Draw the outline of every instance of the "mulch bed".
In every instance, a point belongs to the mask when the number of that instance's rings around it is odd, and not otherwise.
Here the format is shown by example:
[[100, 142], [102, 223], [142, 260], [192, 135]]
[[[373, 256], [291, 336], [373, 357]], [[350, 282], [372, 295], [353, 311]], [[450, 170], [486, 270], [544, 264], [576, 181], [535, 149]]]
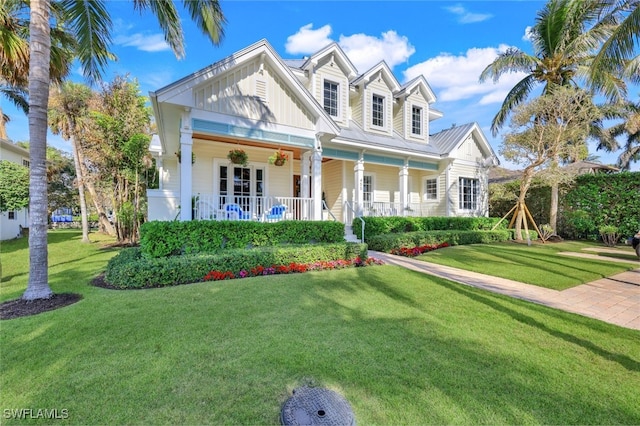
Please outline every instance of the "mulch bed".
[[83, 298], [80, 294], [68, 293], [54, 294], [50, 299], [40, 299], [29, 301], [21, 299], [17, 299], [4, 302], [0, 305], [0, 320], [11, 319], [33, 315], [67, 306], [77, 302]]

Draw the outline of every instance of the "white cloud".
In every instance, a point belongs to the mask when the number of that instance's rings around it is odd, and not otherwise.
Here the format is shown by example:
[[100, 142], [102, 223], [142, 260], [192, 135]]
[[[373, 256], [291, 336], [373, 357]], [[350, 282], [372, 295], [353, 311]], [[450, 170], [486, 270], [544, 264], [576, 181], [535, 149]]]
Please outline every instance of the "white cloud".
[[314, 53], [333, 42], [329, 37], [332, 31], [331, 25], [326, 25], [318, 29], [313, 30], [313, 24], [311, 23], [300, 28], [298, 32], [288, 37], [285, 47], [287, 53], [292, 54], [310, 54]]
[[363, 34], [356, 34], [349, 36], [340, 35], [339, 44], [353, 63], [359, 72], [364, 72], [381, 61], [384, 60], [392, 70], [396, 65], [406, 62], [411, 55], [415, 53], [415, 49], [409, 42], [407, 36], [399, 36], [395, 31], [391, 30], [381, 34], [381, 38], [371, 36]]
[[[366, 34], [340, 35], [338, 43], [355, 66], [359, 72], [364, 72], [381, 61], [384, 60], [390, 68], [407, 61], [410, 56], [415, 52], [415, 48], [410, 44], [407, 37], [398, 35], [396, 31], [392, 30], [382, 33], [380, 37], [371, 36]], [[332, 32], [331, 25], [326, 25], [317, 29], [313, 29], [313, 24], [307, 24], [299, 29], [298, 32], [288, 37], [285, 47], [287, 54], [313, 54], [334, 41], [329, 37]]]
[[493, 81], [479, 82], [479, 77], [481, 73], [496, 57], [500, 53], [506, 50], [509, 46], [501, 45], [497, 48], [471, 48], [463, 54], [457, 56], [447, 53], [443, 53], [434, 58], [413, 66], [404, 71], [405, 80], [410, 80], [422, 74], [433, 88], [440, 101], [456, 101], [478, 97], [480, 98], [479, 103], [483, 105], [502, 102], [511, 88], [524, 77], [523, 73], [504, 74], [495, 85]]
[[141, 51], [150, 52], [155, 52], [171, 50], [170, 46], [166, 42], [163, 35], [159, 33], [155, 34], [147, 35], [139, 33], [128, 35], [119, 35], [114, 40], [115, 44], [127, 47], [134, 47]]
[[444, 8], [458, 17], [457, 21], [460, 23], [465, 24], [481, 22], [489, 19], [494, 16], [491, 14], [485, 14], [469, 12], [466, 8], [459, 4], [456, 5]]
[[532, 39], [532, 28], [531, 26], [527, 26], [525, 29], [525, 31], [522, 37], [522, 40], [527, 41], [531, 41]]

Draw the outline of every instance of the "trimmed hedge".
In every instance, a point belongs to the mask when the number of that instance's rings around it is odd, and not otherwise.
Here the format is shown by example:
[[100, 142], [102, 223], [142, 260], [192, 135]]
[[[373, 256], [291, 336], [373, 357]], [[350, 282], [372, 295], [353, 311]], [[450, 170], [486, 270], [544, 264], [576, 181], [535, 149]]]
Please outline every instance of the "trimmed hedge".
[[272, 223], [265, 223], [249, 221], [153, 221], [142, 224], [140, 244], [143, 257], [158, 258], [187, 254], [206, 253], [217, 253], [231, 249], [243, 249], [255, 247], [274, 246], [286, 244], [331, 243], [344, 242], [344, 225], [338, 222], [328, 221], [283, 221]]
[[363, 244], [342, 242], [343, 243], [284, 246], [274, 246], [249, 249], [230, 249], [220, 253], [192, 254], [162, 258], [144, 258], [141, 248], [131, 248], [123, 250], [108, 262], [105, 277], [107, 283], [117, 288], [141, 288], [160, 287], [199, 282], [212, 270], [231, 271], [235, 273], [242, 270], [249, 270], [258, 266], [287, 265], [291, 263], [310, 263], [322, 261], [353, 260], [358, 257], [367, 259], [367, 245]]
[[[470, 231], [479, 230], [490, 230], [501, 218], [473, 217], [411, 217], [393, 216], [391, 217], [362, 217], [365, 221], [365, 240], [368, 241], [371, 237], [393, 233], [413, 232], [420, 231], [453, 230], [466, 230]], [[352, 228], [357, 237], [361, 239], [361, 223], [359, 219], [355, 218], [352, 223]], [[502, 229], [506, 228], [507, 223], [503, 222], [498, 229]]]
[[378, 235], [368, 238], [367, 243], [369, 249], [378, 251], [387, 252], [403, 248], [411, 248], [431, 244], [441, 244], [447, 242], [450, 246], [483, 243], [503, 242], [512, 239], [512, 234], [511, 230], [503, 230], [488, 231], [484, 230], [462, 231], [455, 230], [451, 231], [426, 231], [397, 233], [382, 235]]

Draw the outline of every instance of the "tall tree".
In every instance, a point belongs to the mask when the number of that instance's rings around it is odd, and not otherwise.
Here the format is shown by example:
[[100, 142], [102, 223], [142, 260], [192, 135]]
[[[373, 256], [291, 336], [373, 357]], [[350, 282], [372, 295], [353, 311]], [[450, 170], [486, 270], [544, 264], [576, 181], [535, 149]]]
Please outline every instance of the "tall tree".
[[[613, 99], [620, 99], [626, 95], [626, 84], [613, 69], [602, 67], [596, 74], [592, 74], [590, 66], [597, 50], [614, 32], [617, 23], [614, 18], [619, 15], [613, 12], [603, 16], [609, 0], [550, 0], [538, 14], [530, 34], [535, 54], [529, 54], [516, 48], [511, 48], [501, 54], [481, 73], [480, 82], [491, 78], [496, 82], [504, 73], [517, 72], [525, 73], [525, 77], [512, 88], [492, 122], [491, 132], [496, 135], [514, 109], [528, 98], [535, 88], [542, 86], [542, 96], [546, 95], [559, 86], [577, 86], [583, 83], [596, 88]], [[558, 196], [558, 182], [552, 182], [552, 193], [550, 209], [550, 225], [556, 231]], [[597, 75], [597, 83], [591, 78]], [[562, 159], [556, 158], [556, 166]]]
[[82, 232], [82, 242], [89, 242], [89, 231], [87, 205], [85, 195], [85, 188], [84, 175], [80, 160], [82, 147], [81, 139], [89, 113], [88, 110], [89, 100], [92, 95], [91, 89], [84, 85], [70, 82], [66, 82], [58, 86], [54, 87], [50, 98], [48, 114], [49, 126], [54, 134], [61, 134], [63, 138], [70, 141], [74, 160], [81, 214]]
[[500, 151], [507, 160], [524, 166], [520, 186], [516, 224], [516, 239], [522, 240], [521, 228], [525, 218], [524, 213], [525, 198], [534, 176], [541, 170], [549, 167], [555, 158], [575, 156], [572, 150], [581, 149], [580, 143], [567, 144], [566, 140], [577, 141], [584, 140], [589, 135], [591, 123], [600, 117], [600, 111], [593, 104], [590, 94], [582, 90], [566, 87], [557, 87], [546, 96], [540, 97], [517, 107], [511, 119], [511, 131], [506, 135]]
[[[607, 128], [599, 128], [595, 136], [599, 141], [598, 149], [604, 149], [610, 152], [622, 149], [617, 162], [617, 166], [624, 170], [629, 170], [631, 163], [640, 161], [640, 102], [636, 103], [627, 101], [618, 103], [606, 105], [608, 113], [608, 118], [618, 120], [615, 124]], [[626, 141], [621, 145], [619, 139], [626, 137]]]
[[[30, 207], [31, 225], [29, 244], [30, 256], [30, 269], [28, 286], [22, 298], [29, 300], [50, 297], [52, 293], [48, 283], [48, 273], [46, 221], [47, 194], [45, 161], [50, 62], [51, 58], [50, 18], [51, 2], [47, 0], [31, 0], [30, 5], [29, 117], [29, 127], [31, 147]], [[65, 23], [74, 35], [77, 42], [76, 54], [89, 81], [98, 80], [108, 60], [114, 56], [108, 50], [110, 39], [111, 22], [103, 2], [84, 0], [66, 0], [55, 3], [63, 6]], [[134, 9], [141, 11], [150, 10], [157, 17], [166, 39], [178, 58], [184, 57], [184, 43], [180, 19], [173, 2], [158, 0], [133, 0]], [[223, 34], [224, 16], [217, 0], [183, 0], [185, 7], [200, 29], [217, 45]]]

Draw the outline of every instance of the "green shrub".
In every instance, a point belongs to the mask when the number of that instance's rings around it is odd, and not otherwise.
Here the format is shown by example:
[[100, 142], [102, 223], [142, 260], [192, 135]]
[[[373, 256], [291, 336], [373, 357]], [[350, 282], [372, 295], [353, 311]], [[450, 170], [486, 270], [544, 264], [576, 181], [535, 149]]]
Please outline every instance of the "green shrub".
[[436, 244], [447, 243], [450, 245], [463, 245], [481, 243], [487, 243], [507, 241], [513, 237], [510, 231], [502, 229], [494, 231], [479, 230], [469, 231], [429, 231], [409, 232], [393, 234], [379, 235], [368, 238], [367, 243], [369, 249], [378, 251], [389, 252], [403, 248], [410, 248], [430, 244]]
[[231, 249], [218, 253], [209, 253], [189, 254], [164, 258], [144, 258], [134, 249], [124, 250], [109, 261], [104, 279], [111, 285], [117, 288], [141, 288], [177, 285], [202, 281], [205, 275], [214, 270], [237, 272], [243, 270], [249, 270], [258, 266], [287, 265], [291, 263], [311, 263], [321, 261], [352, 260], [358, 257], [367, 259], [367, 244], [343, 243], [260, 247], [251, 249]]
[[[372, 237], [378, 235], [383, 235], [391, 233], [397, 233], [423, 231], [450, 230], [490, 230], [501, 220], [498, 218], [476, 217], [407, 217], [393, 216], [391, 217], [364, 217], [365, 223], [365, 240], [367, 241]], [[354, 232], [361, 239], [361, 223], [359, 219], [355, 218], [352, 223]], [[507, 224], [504, 220], [500, 225], [498, 229], [505, 229]]]
[[272, 223], [264, 223], [249, 221], [154, 221], [142, 224], [140, 245], [144, 257], [155, 258], [185, 254], [208, 253], [216, 253], [226, 250], [240, 248], [244, 249], [255, 247], [272, 246], [284, 244], [335, 243], [344, 241], [344, 228], [342, 223], [329, 221], [283, 221]]
[[620, 237], [617, 226], [607, 225], [599, 227], [599, 233], [601, 237], [604, 244], [609, 247], [614, 247], [617, 243]]

